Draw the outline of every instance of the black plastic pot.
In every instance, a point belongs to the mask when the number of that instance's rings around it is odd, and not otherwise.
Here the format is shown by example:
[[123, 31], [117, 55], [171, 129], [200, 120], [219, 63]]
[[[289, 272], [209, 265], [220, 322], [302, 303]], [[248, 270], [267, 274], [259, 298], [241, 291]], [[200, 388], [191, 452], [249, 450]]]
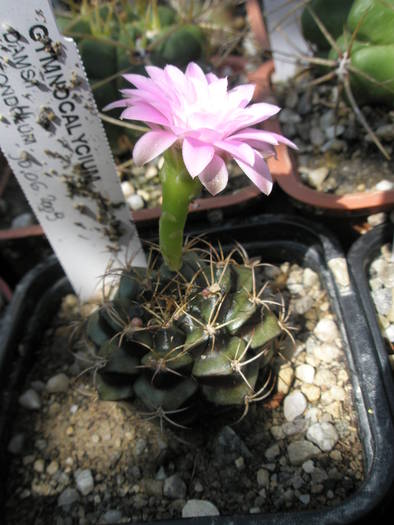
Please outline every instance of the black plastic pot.
[[[309, 266], [319, 273], [322, 283], [327, 290], [341, 330], [353, 385], [354, 399], [364, 452], [365, 481], [354, 494], [338, 506], [314, 511], [278, 513], [231, 517], [231, 522], [237, 525], [269, 524], [274, 525], [306, 524], [311, 525], [355, 523], [369, 518], [371, 513], [383, 508], [382, 501], [389, 492], [394, 476], [394, 454], [393, 425], [379, 358], [376, 354], [365, 318], [355, 293], [345, 273], [345, 279], [339, 279], [335, 269], [338, 264], [346, 267], [346, 261], [336, 242], [316, 224], [287, 216], [261, 216], [247, 222], [229, 224], [219, 230], [212, 228], [206, 232], [209, 239], [220, 241], [224, 247], [237, 240], [243, 244], [250, 255], [260, 255], [266, 261], [276, 262], [288, 260]], [[16, 290], [14, 299], [6, 316], [3, 333], [0, 340], [0, 354], [3, 415], [0, 421], [0, 437], [3, 451], [10, 435], [16, 394], [28, 369], [28, 364], [44, 327], [50, 320], [49, 312], [54, 313], [62, 295], [70, 288], [55, 260], [52, 259], [40, 265], [24, 279]], [[229, 523], [230, 516], [224, 517], [197, 518], [192, 522], [197, 525], [224, 525]], [[0, 469], [6, 471], [5, 458], [3, 454]], [[164, 523], [174, 525], [180, 520], [172, 520]]]
[[369, 267], [373, 261], [378, 255], [381, 247], [386, 243], [393, 242], [394, 230], [394, 224], [390, 223], [386, 223], [376, 227], [358, 239], [352, 246], [348, 254], [348, 262], [350, 271], [354, 286], [360, 298], [361, 305], [366, 318], [370, 331], [374, 348], [379, 362], [380, 372], [387, 394], [391, 407], [392, 416], [394, 417], [394, 383], [393, 376], [388, 358], [387, 351], [378, 322], [376, 311], [369, 287], [368, 280]]

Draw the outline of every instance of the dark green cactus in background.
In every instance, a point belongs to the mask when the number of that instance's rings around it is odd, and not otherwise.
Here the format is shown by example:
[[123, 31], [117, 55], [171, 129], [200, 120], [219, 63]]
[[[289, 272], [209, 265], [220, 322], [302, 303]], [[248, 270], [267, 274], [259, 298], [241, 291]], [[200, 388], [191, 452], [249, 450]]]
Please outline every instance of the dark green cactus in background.
[[162, 263], [158, 247], [151, 247], [148, 269], [130, 268], [122, 271], [116, 293], [87, 319], [85, 331], [85, 342], [98, 361], [96, 384], [100, 398], [106, 400], [128, 399], [137, 396], [151, 413], [175, 424], [178, 414], [191, 419], [209, 407], [238, 407], [246, 413], [250, 403], [266, 399], [275, 383], [271, 365], [279, 339], [288, 332], [281, 315], [277, 315], [270, 309], [265, 286], [258, 288], [256, 270], [260, 265], [258, 260], [250, 259], [240, 245], [226, 256], [201, 239], [188, 242], [184, 250], [183, 264], [178, 272], [171, 271]]

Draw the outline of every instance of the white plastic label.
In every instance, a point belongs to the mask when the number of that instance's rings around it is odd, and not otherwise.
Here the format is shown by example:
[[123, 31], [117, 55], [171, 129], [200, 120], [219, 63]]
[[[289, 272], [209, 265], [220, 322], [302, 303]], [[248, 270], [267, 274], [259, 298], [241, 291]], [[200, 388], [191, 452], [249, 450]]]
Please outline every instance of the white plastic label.
[[1, 0], [0, 13], [0, 146], [8, 161], [75, 290], [84, 299], [92, 296], [111, 259], [132, 260], [132, 265], [145, 266], [145, 258], [136, 230], [124, 200], [112, 155], [98, 113], [77, 48], [73, 40], [62, 36], [57, 29], [54, 16], [48, 0]]

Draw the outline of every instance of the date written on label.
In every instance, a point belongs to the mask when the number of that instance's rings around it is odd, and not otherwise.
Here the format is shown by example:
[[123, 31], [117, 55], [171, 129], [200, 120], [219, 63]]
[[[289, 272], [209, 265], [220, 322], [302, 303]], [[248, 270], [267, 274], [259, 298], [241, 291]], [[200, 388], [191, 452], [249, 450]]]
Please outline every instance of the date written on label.
[[64, 212], [59, 212], [55, 210], [56, 197], [54, 195], [50, 194], [45, 197], [42, 197], [38, 206], [38, 210], [45, 214], [46, 219], [51, 222], [63, 219], [64, 217]]
[[[16, 157], [10, 156], [10, 159], [16, 162], [24, 179], [27, 183], [30, 189], [38, 194], [39, 192], [48, 191], [48, 185], [44, 182], [40, 180], [40, 174], [34, 172], [33, 170], [36, 164], [24, 151], [20, 157]], [[39, 196], [38, 199], [37, 209], [41, 212], [47, 221], [52, 222], [59, 220], [64, 219], [65, 215], [64, 213], [56, 210], [57, 197], [51, 193], [47, 193], [43, 196]]]

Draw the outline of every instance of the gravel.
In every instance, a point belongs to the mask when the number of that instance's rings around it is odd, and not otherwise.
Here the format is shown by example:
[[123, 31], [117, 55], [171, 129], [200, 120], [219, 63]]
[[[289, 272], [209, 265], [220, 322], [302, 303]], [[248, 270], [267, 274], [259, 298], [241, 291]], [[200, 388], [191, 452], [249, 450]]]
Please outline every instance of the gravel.
[[379, 190], [386, 191], [394, 188], [394, 171], [393, 114], [384, 107], [361, 107], [362, 113], [392, 159], [386, 160], [372, 141], [365, 129], [358, 121], [353, 111], [345, 101], [345, 96], [340, 97], [339, 104], [336, 99], [337, 91], [336, 86], [329, 82], [314, 87], [313, 92], [304, 84], [312, 79], [303, 75], [303, 79], [275, 86], [279, 105], [284, 108], [279, 115], [283, 134], [298, 145], [298, 169], [302, 181], [313, 189], [340, 196], [345, 194]]
[[391, 252], [393, 248], [391, 244], [386, 244], [381, 247], [380, 251], [370, 265], [369, 270], [369, 283], [371, 290], [371, 295], [374, 302], [382, 335], [386, 343], [389, 361], [394, 374], [394, 258]]

